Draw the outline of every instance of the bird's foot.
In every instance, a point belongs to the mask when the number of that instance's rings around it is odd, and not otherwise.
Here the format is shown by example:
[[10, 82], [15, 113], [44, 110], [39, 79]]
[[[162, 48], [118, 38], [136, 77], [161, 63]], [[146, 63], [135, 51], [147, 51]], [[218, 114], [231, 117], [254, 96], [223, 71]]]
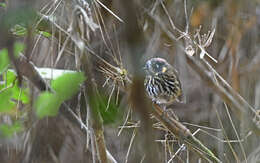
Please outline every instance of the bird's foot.
[[179, 121], [179, 119], [177, 115], [176, 115], [172, 109], [168, 109], [167, 112], [168, 115], [172, 116], [175, 120]]

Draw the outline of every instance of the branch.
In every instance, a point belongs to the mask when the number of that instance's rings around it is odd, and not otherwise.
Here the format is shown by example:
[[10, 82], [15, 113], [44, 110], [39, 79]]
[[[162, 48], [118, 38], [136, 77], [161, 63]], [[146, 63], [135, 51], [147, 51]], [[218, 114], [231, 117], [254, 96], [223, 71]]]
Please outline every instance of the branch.
[[[221, 162], [213, 153], [213, 152], [204, 145], [193, 135], [192, 134], [189, 129], [178, 121], [174, 119], [167, 114], [167, 112], [163, 111], [163, 109], [158, 106], [160, 105], [155, 104], [153, 105], [155, 109], [152, 110], [153, 115], [172, 133], [180, 140], [180, 139], [184, 139], [186, 145], [192, 150], [198, 154], [202, 157], [204, 157], [205, 156], [201, 154], [201, 152], [205, 153], [209, 158], [205, 158], [207, 161], [208, 159], [214, 162]], [[195, 146], [198, 149], [194, 149]]]

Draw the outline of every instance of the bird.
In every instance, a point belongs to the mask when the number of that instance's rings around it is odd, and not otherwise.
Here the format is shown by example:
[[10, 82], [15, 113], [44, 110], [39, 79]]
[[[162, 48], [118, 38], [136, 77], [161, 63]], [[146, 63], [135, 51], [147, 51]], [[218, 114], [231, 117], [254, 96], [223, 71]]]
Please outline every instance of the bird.
[[148, 96], [154, 103], [159, 104], [163, 104], [166, 106], [171, 104], [176, 101], [177, 101], [181, 102], [182, 94], [182, 86], [178, 76], [178, 73], [173, 66], [168, 63], [165, 59], [161, 58], [152, 58], [148, 60], [147, 60], [144, 67], [145, 73], [144, 87]]

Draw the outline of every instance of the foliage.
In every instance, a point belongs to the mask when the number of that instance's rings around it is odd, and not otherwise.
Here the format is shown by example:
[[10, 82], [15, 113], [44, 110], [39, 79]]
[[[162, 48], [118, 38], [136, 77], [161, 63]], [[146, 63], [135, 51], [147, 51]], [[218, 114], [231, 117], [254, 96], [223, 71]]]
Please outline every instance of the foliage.
[[[15, 103], [13, 100], [21, 101], [22, 103], [27, 104], [29, 101], [28, 92], [26, 89], [18, 87], [18, 83], [16, 80], [16, 75], [13, 71], [9, 70], [5, 72], [3, 76], [3, 83], [0, 83], [0, 99], [6, 99], [0, 101], [0, 110], [3, 111], [10, 111], [11, 108], [14, 107]], [[8, 57], [8, 53], [6, 49], [2, 49], [0, 52], [0, 74], [2, 74], [8, 67], [10, 62]], [[20, 43], [16, 43], [14, 47], [14, 54], [17, 58], [19, 54], [19, 53], [23, 51], [24, 49], [24, 45]]]
[[53, 116], [57, 115], [59, 108], [63, 101], [67, 100], [78, 92], [80, 84], [85, 80], [85, 77], [83, 73], [77, 72], [79, 73], [68, 73], [61, 76], [51, 82], [51, 89], [55, 92], [44, 92], [40, 94], [35, 103], [34, 106], [36, 110], [36, 113], [39, 118], [43, 118], [49, 116]]
[[[15, 108], [18, 102], [20, 102], [23, 104], [28, 104], [29, 102], [28, 89], [24, 88], [20, 88], [18, 85], [18, 81], [16, 80], [16, 76], [15, 72], [6, 69], [9, 67], [10, 62], [7, 49], [3, 49], [1, 50], [0, 51], [0, 74], [2, 74], [3, 83], [2, 81], [0, 84], [0, 114], [11, 114]], [[17, 132], [22, 130], [21, 124], [20, 123], [16, 123], [12, 125], [1, 124], [0, 129], [3, 136], [11, 137], [14, 132]], [[17, 42], [14, 46], [14, 54], [17, 58], [21, 52], [23, 52], [24, 48], [24, 44]]]
[[[5, 48], [3, 49], [1, 49], [0, 52], [0, 74], [2, 74], [7, 68], [10, 62], [9, 60], [8, 53], [7, 49]], [[20, 53], [24, 51], [25, 47], [24, 44], [20, 43], [21, 42], [16, 42], [14, 45], [14, 54], [17, 58], [18, 57]]]
[[10, 89], [9, 89], [2, 91], [0, 94], [0, 100], [1, 98], [0, 105], [0, 111], [1, 113], [5, 112], [9, 112], [15, 105], [15, 103], [11, 101], [12, 95], [12, 90]]
[[[17, 36], [22, 37], [22, 36], [26, 36], [27, 32], [28, 34], [27, 28], [23, 25], [16, 24], [16, 25], [11, 28], [12, 33]], [[35, 29], [34, 34], [38, 34], [42, 35], [47, 38], [51, 37], [51, 34], [49, 32], [40, 30], [41, 29]]]
[[7, 49], [3, 49], [1, 50], [0, 51], [0, 74], [2, 74], [8, 66], [10, 61], [9, 62], [8, 53]]
[[[9, 70], [3, 76], [4, 82], [5, 80], [4, 84], [0, 84], [0, 113], [12, 114], [18, 102], [20, 102], [23, 104], [28, 104], [29, 102], [28, 90], [23, 88], [19, 88], [18, 86], [18, 82], [17, 82], [15, 73], [14, 72]], [[12, 133], [18, 132], [22, 130], [22, 126], [20, 123], [16, 123], [12, 125], [1, 124], [0, 129], [2, 135], [8, 137], [10, 137], [14, 134]]]
[[5, 137], [10, 138], [12, 137], [14, 133], [21, 132], [23, 129], [23, 127], [21, 123], [19, 122], [15, 122], [15, 123], [11, 125], [3, 124], [0, 125], [0, 135], [4, 136]]
[[62, 101], [67, 100], [77, 92], [78, 92], [79, 88], [79, 86], [85, 79], [84, 74], [80, 72], [76, 73], [67, 73], [59, 77], [51, 82], [51, 86], [54, 91], [55, 91], [58, 96]]
[[14, 35], [21, 36], [25, 36], [27, 34], [27, 30], [24, 26], [17, 24], [15, 25], [11, 28], [11, 30]]
[[0, 7], [1, 7], [5, 8], [6, 6], [6, 4], [2, 2], [0, 2]]
[[62, 101], [57, 94], [55, 94], [48, 92], [44, 92], [40, 94], [35, 103], [36, 113], [39, 118], [43, 118], [49, 116], [56, 116], [58, 112], [60, 106], [62, 102]]
[[101, 115], [104, 124], [109, 124], [114, 123], [122, 117], [121, 114], [123, 112], [120, 112], [121, 110], [116, 104], [114, 99], [111, 99], [109, 100], [108, 96], [107, 96], [103, 94], [100, 94], [96, 97], [91, 98], [93, 104], [94, 102], [95, 104], [93, 109], [97, 110]]

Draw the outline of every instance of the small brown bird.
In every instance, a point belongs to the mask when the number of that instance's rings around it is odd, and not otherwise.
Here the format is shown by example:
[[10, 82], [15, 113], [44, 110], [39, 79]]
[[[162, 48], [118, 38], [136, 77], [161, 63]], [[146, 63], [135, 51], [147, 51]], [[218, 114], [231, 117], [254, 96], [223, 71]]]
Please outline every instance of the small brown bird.
[[158, 104], [167, 104], [165, 105], [171, 104], [175, 101], [179, 101], [182, 96], [182, 89], [180, 80], [179, 80], [177, 71], [164, 59], [162, 58], [152, 58], [147, 61], [144, 68], [146, 72], [145, 80], [144, 82], [145, 88], [149, 97], [153, 100], [152, 101]]

